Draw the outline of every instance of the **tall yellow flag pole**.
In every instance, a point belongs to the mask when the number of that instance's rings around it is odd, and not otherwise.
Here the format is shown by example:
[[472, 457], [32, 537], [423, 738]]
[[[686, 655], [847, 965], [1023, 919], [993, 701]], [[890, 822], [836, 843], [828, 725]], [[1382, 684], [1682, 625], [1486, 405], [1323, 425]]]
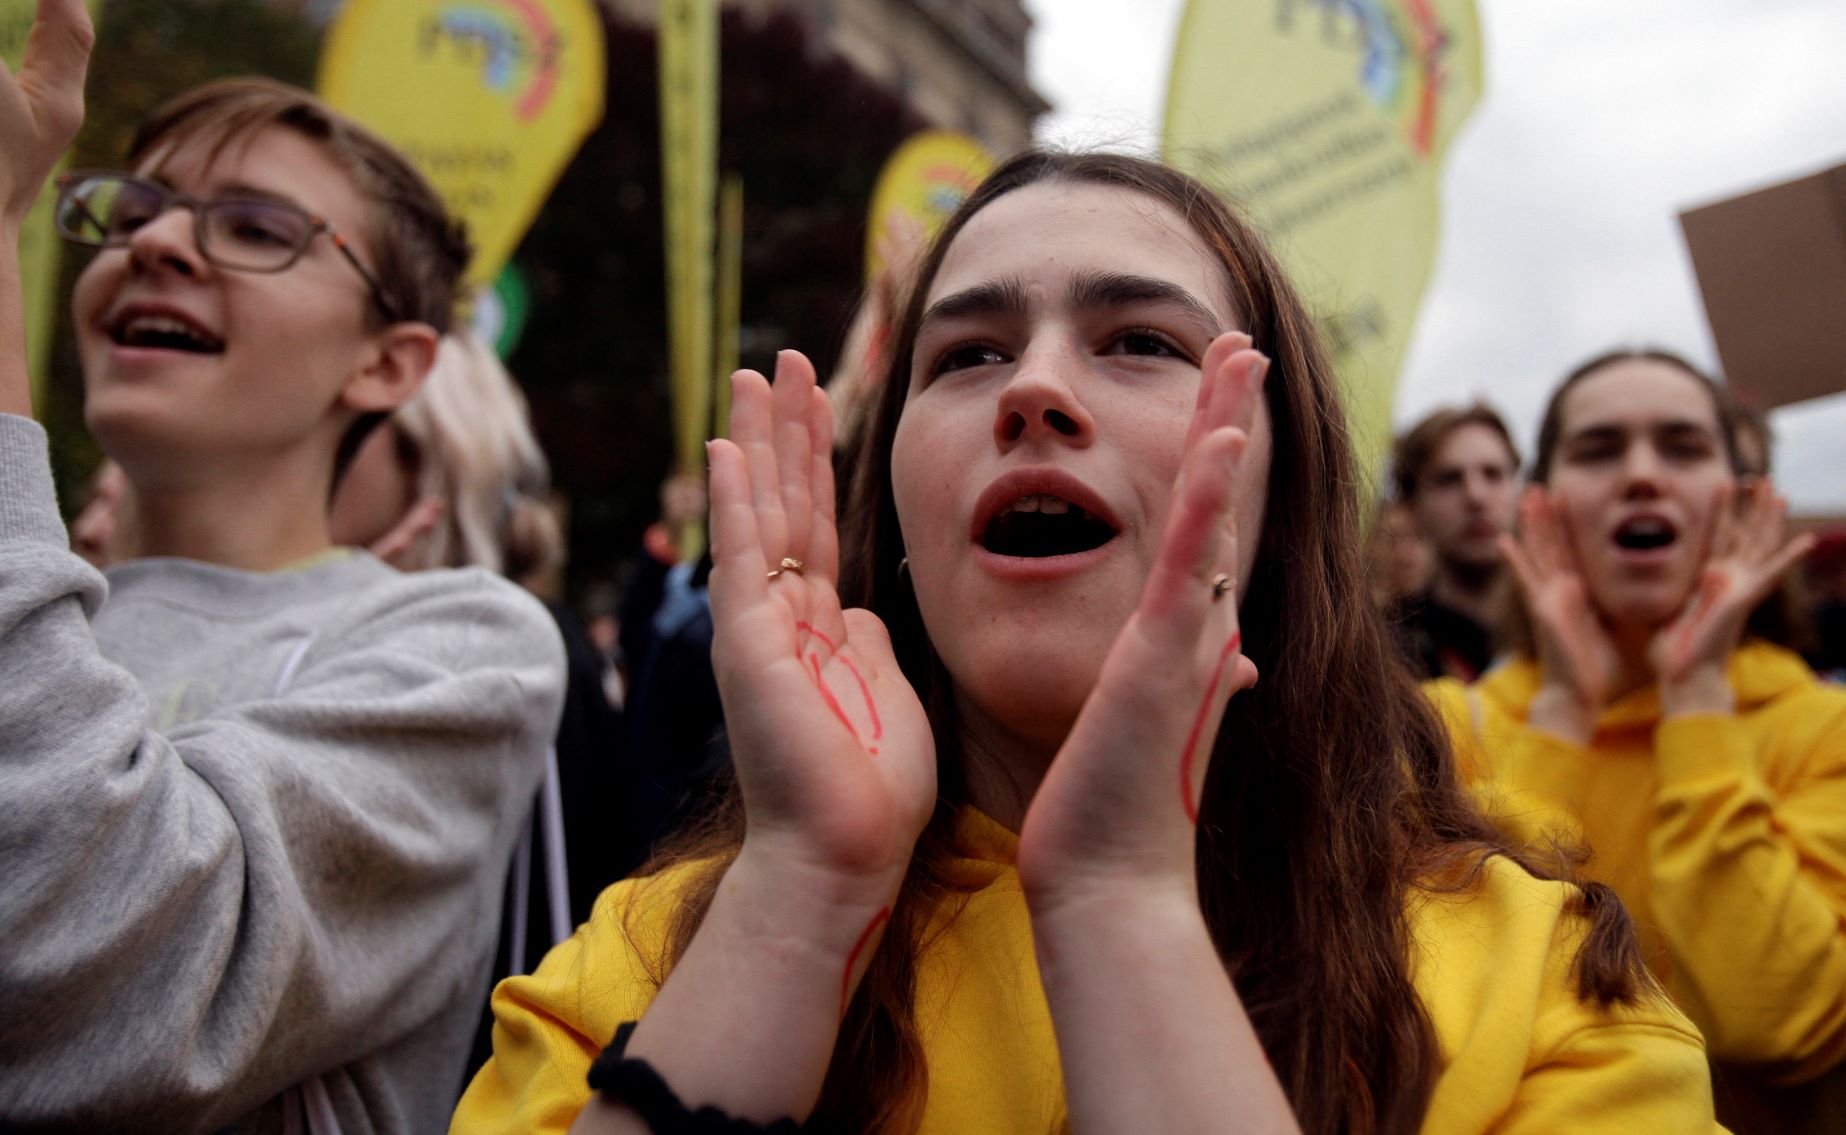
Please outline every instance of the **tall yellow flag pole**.
[[[42, 414], [57, 300], [56, 289], [61, 247], [53, 226], [52, 209], [56, 189], [47, 184], [32, 207], [20, 235], [20, 265], [24, 289], [25, 327], [33, 403]], [[0, 0], [0, 56], [11, 70], [18, 70], [35, 12], [36, 0]], [[99, 0], [88, 0], [92, 21], [99, 20]]]
[[[658, 51], [668, 316], [677, 464], [680, 472], [702, 475], [705, 467], [703, 447], [710, 424], [713, 347], [713, 240], [716, 181], [718, 25], [716, 0], [660, 0]], [[692, 532], [682, 553], [690, 557], [702, 550], [703, 533]]]
[[730, 173], [721, 180], [719, 196], [716, 366], [714, 370], [714, 391], [713, 436], [727, 432], [730, 407], [729, 375], [739, 366], [741, 320], [742, 248], [744, 189], [742, 177]]

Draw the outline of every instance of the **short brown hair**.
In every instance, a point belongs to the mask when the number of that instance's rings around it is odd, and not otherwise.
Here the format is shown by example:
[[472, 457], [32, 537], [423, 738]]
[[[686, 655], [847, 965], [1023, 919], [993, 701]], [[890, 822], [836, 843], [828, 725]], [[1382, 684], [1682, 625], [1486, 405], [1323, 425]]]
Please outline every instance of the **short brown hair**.
[[1456, 430], [1469, 425], [1483, 426], [1497, 434], [1505, 444], [1514, 470], [1518, 469], [1521, 460], [1519, 451], [1502, 417], [1486, 403], [1476, 402], [1463, 407], [1445, 407], [1428, 415], [1398, 437], [1394, 443], [1392, 457], [1392, 479], [1397, 500], [1406, 501], [1414, 499], [1421, 481], [1444, 441]]
[[371, 208], [365, 223], [372, 268], [400, 318], [425, 323], [446, 334], [453, 323], [456, 289], [472, 252], [464, 230], [426, 179], [392, 145], [304, 90], [266, 78], [250, 77], [213, 81], [180, 95], [163, 105], [141, 124], [131, 142], [126, 160], [137, 164], [160, 146], [206, 140], [212, 156], [270, 126], [285, 128], [316, 142], [351, 178]]

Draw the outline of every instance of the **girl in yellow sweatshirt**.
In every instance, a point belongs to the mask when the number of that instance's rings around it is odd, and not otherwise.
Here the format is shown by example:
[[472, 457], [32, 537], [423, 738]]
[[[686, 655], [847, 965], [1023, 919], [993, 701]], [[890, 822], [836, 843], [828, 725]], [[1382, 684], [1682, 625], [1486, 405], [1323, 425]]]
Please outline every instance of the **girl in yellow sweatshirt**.
[[1846, 690], [1820, 685], [1796, 655], [1745, 634], [1747, 621], [1809, 542], [1784, 539], [1782, 504], [1766, 485], [1739, 488], [1734, 428], [1716, 386], [1684, 361], [1668, 354], [1624, 352], [1595, 359], [1565, 380], [1544, 418], [1519, 541], [1505, 547], [1528, 613], [1532, 647], [1470, 689], [1449, 681], [1434, 686], [1468, 770], [1508, 832], [1522, 839], [1562, 838], [1590, 850], [1589, 873], [1615, 889], [1639, 924], [1648, 962], [1705, 1034], [1718, 1068], [1719, 1113], [1742, 1131], [1839, 1131], [1846, 1120], [1846, 831]]
[[882, 392], [858, 445], [843, 534], [834, 537], [831, 413], [804, 359], [784, 353], [773, 387], [749, 372], [735, 378], [731, 439], [711, 444], [714, 656], [738, 778], [737, 807], [643, 878], [612, 887], [578, 935], [495, 995], [495, 1052], [456, 1112], [455, 1132], [675, 1130], [692, 1107], [763, 1126], [785, 1118], [851, 1132], [1545, 1132], [1709, 1132], [1715, 1128], [1702, 1044], [1684, 1017], [1651, 989], [1618, 902], [1523, 864], [1465, 802], [1443, 733], [1365, 601], [1353, 484], [1335, 380], [1309, 315], [1249, 228], [1217, 197], [1180, 173], [1126, 156], [1031, 154], [1008, 161], [966, 201], [925, 258], [895, 329]]

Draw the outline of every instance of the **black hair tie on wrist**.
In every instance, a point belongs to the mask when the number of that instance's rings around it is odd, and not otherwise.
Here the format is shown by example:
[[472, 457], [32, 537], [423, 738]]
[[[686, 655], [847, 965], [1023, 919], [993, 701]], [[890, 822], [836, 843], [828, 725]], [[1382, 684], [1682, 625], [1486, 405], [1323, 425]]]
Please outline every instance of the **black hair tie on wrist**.
[[588, 1074], [588, 1085], [605, 1100], [625, 1106], [636, 1112], [656, 1135], [795, 1135], [816, 1130], [787, 1117], [763, 1125], [728, 1115], [709, 1105], [695, 1110], [688, 1109], [653, 1067], [642, 1059], [625, 1057], [626, 1046], [638, 1022], [620, 1024], [612, 1041], [592, 1064]]

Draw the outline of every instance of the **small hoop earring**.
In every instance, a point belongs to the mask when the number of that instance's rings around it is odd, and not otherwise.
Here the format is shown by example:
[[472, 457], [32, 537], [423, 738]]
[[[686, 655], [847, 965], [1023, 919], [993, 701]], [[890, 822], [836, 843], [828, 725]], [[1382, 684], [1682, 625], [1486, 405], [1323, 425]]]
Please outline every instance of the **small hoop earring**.
[[900, 558], [896, 573], [899, 580], [905, 580], [909, 573], [909, 565], [908, 556]]

